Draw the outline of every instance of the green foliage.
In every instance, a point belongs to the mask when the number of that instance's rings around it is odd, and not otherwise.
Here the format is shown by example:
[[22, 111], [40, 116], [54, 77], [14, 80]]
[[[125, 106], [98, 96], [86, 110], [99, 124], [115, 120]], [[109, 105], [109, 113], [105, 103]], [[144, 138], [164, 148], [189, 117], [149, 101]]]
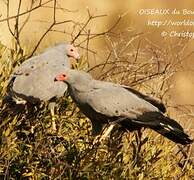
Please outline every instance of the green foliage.
[[[57, 126], [57, 132], [52, 131], [52, 118], [46, 104], [44, 104], [36, 108], [32, 107], [26, 108], [17, 113], [11, 111], [9, 105], [2, 105], [1, 109], [0, 130], [0, 177], [6, 179], [85, 179], [171, 179], [175, 178], [188, 179], [192, 179], [193, 175], [192, 165], [188, 159], [184, 159], [175, 144], [171, 142], [150, 130], [143, 130], [140, 132], [130, 133], [121, 131], [119, 127], [115, 127], [110, 136], [107, 140], [100, 144], [93, 144], [94, 139], [91, 135], [91, 126], [90, 122], [76, 107], [70, 97], [65, 97], [58, 102], [59, 106], [56, 110], [54, 118]], [[0, 50], [1, 57], [0, 62], [1, 72], [0, 86], [1, 92], [0, 96], [1, 102], [5, 95], [8, 80], [13, 67], [18, 59], [21, 60], [22, 55], [15, 53], [15, 54], [5, 47], [1, 45]]]

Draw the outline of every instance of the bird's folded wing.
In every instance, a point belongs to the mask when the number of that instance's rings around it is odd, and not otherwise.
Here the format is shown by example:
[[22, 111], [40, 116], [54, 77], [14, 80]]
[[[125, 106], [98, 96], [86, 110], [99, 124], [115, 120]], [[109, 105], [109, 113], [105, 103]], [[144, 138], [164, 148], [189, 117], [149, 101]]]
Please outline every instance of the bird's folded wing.
[[33, 57], [29, 59], [24, 62], [14, 70], [13, 75], [17, 75], [15, 76], [27, 74], [28, 75], [33, 72], [39, 69], [47, 64], [47, 63], [46, 59], [41, 58], [41, 56], [37, 57], [39, 56], [34, 56], [36, 57]]
[[[8, 87], [12, 86], [15, 80], [15, 78], [22, 76], [24, 78], [25, 78], [29, 79], [29, 75], [30, 76], [34, 73], [35, 73], [40, 69], [45, 66], [46, 62], [45, 60], [40, 57], [34, 56], [36, 57], [33, 57], [27, 60], [20, 65], [21, 66], [16, 67], [12, 74], [10, 76], [8, 80]], [[28, 83], [30, 82], [29, 80]]]
[[67, 86], [65, 83], [59, 82], [55, 82], [54, 79], [57, 74], [65, 70], [63, 66], [59, 67], [49, 67], [45, 66], [38, 70], [34, 71], [31, 73], [27, 75], [25, 74], [23, 74], [19, 76], [14, 80], [13, 87], [13, 92], [22, 94], [28, 97], [31, 97], [38, 98], [38, 99], [46, 101], [55, 96], [59, 97], [63, 95], [67, 88]]
[[135, 118], [145, 112], [154, 111], [158, 111], [158, 109], [148, 102], [132, 93], [121, 87], [115, 86], [116, 85], [112, 86], [109, 82], [106, 87], [105, 83], [102, 88], [95, 88], [87, 94], [87, 104], [91, 107], [97, 112], [105, 115], [111, 117], [119, 116], [123, 117], [124, 116], [130, 118]]
[[147, 101], [158, 108], [161, 112], [165, 113], [166, 111], [166, 109], [163, 103], [158, 99], [145, 95], [141, 93], [136, 90], [131, 88], [132, 87], [126, 86], [122, 86], [122, 87], [135, 94], [139, 97]]

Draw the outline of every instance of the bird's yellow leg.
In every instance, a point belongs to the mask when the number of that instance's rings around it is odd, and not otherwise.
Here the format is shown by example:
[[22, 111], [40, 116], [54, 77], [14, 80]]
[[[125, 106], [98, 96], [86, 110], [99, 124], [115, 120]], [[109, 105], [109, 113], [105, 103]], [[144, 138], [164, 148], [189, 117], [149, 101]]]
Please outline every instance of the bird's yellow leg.
[[51, 124], [52, 132], [56, 132], [57, 131], [56, 124], [55, 110], [55, 103], [50, 103], [49, 106], [50, 111], [51, 115]]
[[115, 125], [116, 124], [109, 124], [111, 125], [107, 125], [103, 130], [101, 134], [97, 136], [96, 137], [93, 142], [93, 144], [102, 143], [102, 141], [104, 141], [111, 132]]
[[107, 137], [111, 132], [115, 125], [116, 124], [112, 124], [110, 125], [104, 129], [102, 134], [99, 139], [99, 142], [101, 142], [107, 138]]

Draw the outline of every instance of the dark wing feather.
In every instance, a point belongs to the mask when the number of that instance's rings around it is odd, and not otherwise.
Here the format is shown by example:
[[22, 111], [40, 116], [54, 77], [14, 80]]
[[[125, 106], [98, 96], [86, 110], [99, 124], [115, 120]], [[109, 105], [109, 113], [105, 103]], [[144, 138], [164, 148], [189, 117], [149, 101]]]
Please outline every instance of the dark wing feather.
[[132, 122], [144, 127], [147, 127], [152, 129], [171, 140], [177, 143], [179, 143], [184, 145], [189, 144], [193, 142], [189, 137], [184, 131], [182, 126], [174, 120], [170, 118], [163, 115], [162, 113], [158, 112], [147, 112], [140, 116], [136, 119], [132, 120]]
[[149, 96], [143, 94], [136, 90], [131, 88], [132, 87], [126, 86], [121, 86], [124, 88], [133, 93], [139, 97], [145, 100], [153, 105], [158, 108], [161, 112], [165, 113], [166, 112], [166, 108], [163, 103], [159, 100]]

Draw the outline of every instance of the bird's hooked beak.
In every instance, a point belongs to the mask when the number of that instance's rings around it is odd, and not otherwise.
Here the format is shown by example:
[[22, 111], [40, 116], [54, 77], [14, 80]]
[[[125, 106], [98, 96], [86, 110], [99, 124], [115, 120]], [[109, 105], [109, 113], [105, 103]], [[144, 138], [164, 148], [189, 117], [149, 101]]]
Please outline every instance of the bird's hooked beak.
[[67, 78], [66, 74], [60, 74], [56, 76], [54, 80], [55, 81], [65, 81]]
[[67, 56], [70, 57], [71, 57], [77, 60], [77, 63], [80, 58], [80, 55], [77, 48], [72, 45], [70, 45], [67, 52]]
[[74, 57], [76, 60], [78, 62], [80, 58], [80, 54], [77, 52], [79, 51], [75, 52]]

